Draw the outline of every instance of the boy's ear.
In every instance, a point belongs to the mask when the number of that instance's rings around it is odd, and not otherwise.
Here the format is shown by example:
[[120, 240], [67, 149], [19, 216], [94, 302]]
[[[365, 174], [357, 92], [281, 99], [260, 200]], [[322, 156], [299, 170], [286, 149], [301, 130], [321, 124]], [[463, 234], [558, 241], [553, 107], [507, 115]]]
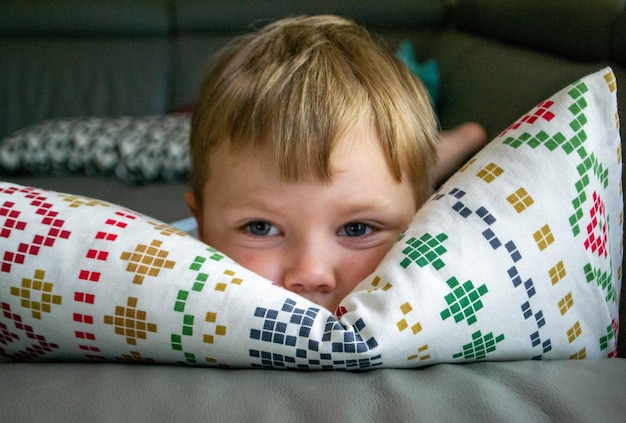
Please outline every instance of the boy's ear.
[[192, 192], [186, 192], [184, 198], [186, 203], [189, 208], [195, 219], [197, 224], [198, 234], [198, 238], [202, 240], [202, 217], [199, 205], [195, 196]]

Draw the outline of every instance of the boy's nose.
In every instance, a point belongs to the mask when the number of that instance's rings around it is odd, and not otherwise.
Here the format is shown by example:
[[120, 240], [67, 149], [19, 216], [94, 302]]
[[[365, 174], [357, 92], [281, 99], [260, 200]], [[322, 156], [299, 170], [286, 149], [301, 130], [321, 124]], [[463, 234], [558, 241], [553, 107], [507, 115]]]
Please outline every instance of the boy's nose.
[[336, 285], [334, 268], [330, 254], [322, 248], [318, 247], [314, 248], [304, 246], [293, 248], [288, 254], [284, 271], [282, 285], [287, 289], [313, 301], [318, 302], [321, 295], [330, 293], [335, 289]]

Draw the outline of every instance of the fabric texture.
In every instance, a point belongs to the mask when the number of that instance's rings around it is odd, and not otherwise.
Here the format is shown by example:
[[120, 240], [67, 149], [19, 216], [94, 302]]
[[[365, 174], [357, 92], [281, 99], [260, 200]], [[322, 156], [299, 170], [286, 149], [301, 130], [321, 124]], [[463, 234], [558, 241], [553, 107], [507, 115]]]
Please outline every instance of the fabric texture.
[[179, 366], [136, 366], [120, 364], [62, 363], [46, 365], [28, 363], [0, 364], [3, 382], [0, 386], [0, 396], [3, 400], [2, 410], [8, 421], [58, 423], [79, 422], [152, 423], [178, 420], [193, 422], [238, 422], [269, 421], [273, 423], [318, 422], [368, 423], [377, 422], [422, 422], [547, 423], [556, 422], [579, 423], [623, 423], [626, 412], [624, 385], [626, 378], [626, 359], [574, 361], [526, 361], [430, 366], [419, 370], [387, 369], [365, 372], [285, 372], [266, 370], [242, 369], [235, 372], [221, 369], [192, 369]]
[[213, 366], [294, 369], [364, 369], [382, 367], [411, 367], [482, 360], [566, 359], [615, 357], [622, 268], [622, 228], [621, 155], [614, 74], [607, 68], [573, 83], [513, 123], [438, 190], [419, 212], [376, 271], [347, 296], [333, 313], [250, 272], [212, 248], [170, 226], [121, 207], [96, 200], [5, 183], [0, 184], [0, 311], [0, 361], [77, 360], [178, 363]]
[[189, 159], [188, 142], [190, 119], [189, 115], [169, 115], [164, 116], [122, 117], [117, 118], [95, 117], [82, 117], [51, 120], [17, 131], [0, 143], [0, 166], [10, 171], [25, 171], [37, 174], [83, 173], [90, 174], [114, 174], [125, 182], [136, 183], [163, 180], [169, 181], [186, 177], [189, 170]]

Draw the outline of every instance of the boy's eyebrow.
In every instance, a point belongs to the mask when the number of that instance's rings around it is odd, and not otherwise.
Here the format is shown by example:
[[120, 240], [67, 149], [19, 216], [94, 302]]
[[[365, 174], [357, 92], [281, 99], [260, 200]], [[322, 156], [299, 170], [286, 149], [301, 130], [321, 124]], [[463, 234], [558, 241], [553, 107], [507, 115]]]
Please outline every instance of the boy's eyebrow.
[[265, 211], [265, 212], [276, 213], [284, 209], [284, 208], [278, 205], [274, 202], [264, 197], [248, 196], [241, 196], [226, 203], [223, 208], [228, 210], [249, 209], [259, 209]]
[[397, 208], [392, 206], [394, 205], [389, 202], [383, 201], [377, 198], [372, 201], [365, 201], [361, 202], [347, 203], [343, 205], [337, 210], [338, 214], [343, 215], [348, 215], [357, 214], [365, 212], [383, 212], [386, 214], [396, 214]]
[[[336, 211], [339, 216], [352, 215], [367, 212], [371, 212], [384, 213], [388, 215], [396, 214], [396, 208], [390, 202], [377, 198], [363, 200], [349, 201], [340, 204]], [[284, 210], [284, 206], [277, 204], [266, 198], [246, 197], [248, 198], [238, 198], [231, 202], [225, 205], [225, 208], [233, 210], [246, 208], [259, 209], [271, 213], [278, 213]]]

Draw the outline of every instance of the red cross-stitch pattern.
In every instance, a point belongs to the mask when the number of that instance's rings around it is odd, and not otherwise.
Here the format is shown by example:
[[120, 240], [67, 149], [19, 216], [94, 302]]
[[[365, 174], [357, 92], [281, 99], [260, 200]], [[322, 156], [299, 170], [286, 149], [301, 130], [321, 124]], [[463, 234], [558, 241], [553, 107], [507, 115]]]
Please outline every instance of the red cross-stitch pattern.
[[108, 219], [105, 223], [105, 224], [118, 227], [121, 228], [125, 228], [127, 227], [127, 223], [115, 220], [116, 219]]
[[0, 188], [0, 193], [3, 193], [7, 195], [11, 195], [18, 191], [18, 187], [12, 186], [11, 186], [4, 188]]
[[[78, 348], [87, 353], [99, 353], [101, 348], [88, 344], [91, 343], [96, 342], [96, 335], [93, 333], [86, 330], [75, 330], [74, 334], [78, 341]], [[74, 300], [76, 303], [80, 303], [88, 305], [93, 305], [95, 301], [95, 295], [83, 292], [77, 292], [74, 293]], [[75, 312], [73, 315], [73, 321], [81, 325], [94, 325], [94, 317], [89, 314]], [[87, 359], [88, 358], [104, 359], [104, 357], [91, 354], [86, 354]], [[90, 326], [86, 326], [85, 328], [90, 328]]]
[[93, 249], [89, 249], [86, 256], [88, 258], [102, 261], [106, 261], [109, 253], [106, 251], [99, 250]]
[[82, 268], [79, 272], [78, 279], [91, 282], [99, 282], [101, 274], [100, 272], [86, 270]]
[[118, 235], [113, 233], [109, 233], [100, 231], [96, 234], [96, 239], [100, 239], [108, 241], [114, 241], [117, 239]]
[[8, 345], [9, 343], [14, 341], [15, 340], [19, 339], [19, 336], [17, 334], [10, 332], [8, 328], [4, 323], [0, 323], [0, 344]]
[[594, 204], [590, 211], [591, 221], [587, 227], [588, 236], [584, 243], [585, 248], [605, 258], [609, 255], [606, 246], [608, 239], [607, 226], [605, 214], [606, 214], [604, 203], [595, 191], [593, 194], [593, 200]]
[[26, 226], [26, 222], [18, 220], [20, 213], [18, 210], [12, 210], [16, 203], [7, 201], [0, 207], [0, 217], [4, 217], [5, 219], [0, 230], [0, 237], [5, 238], [9, 238], [13, 230], [18, 230], [23, 231]]
[[[139, 214], [129, 210], [118, 210], [108, 217], [104, 218], [102, 222], [109, 227], [106, 231], [97, 231], [94, 237], [97, 244], [88, 246], [84, 254], [89, 261], [85, 262], [84, 267], [78, 270], [78, 279], [82, 281], [96, 283], [100, 282], [101, 272], [89, 268], [91, 261], [98, 262], [105, 262], [111, 257], [108, 249], [128, 226], [128, 222], [136, 220]], [[88, 309], [94, 305], [96, 298], [95, 294], [79, 291], [74, 291], [74, 302], [78, 304], [76, 309], [86, 307], [80, 312], [73, 312], [73, 320], [76, 325], [74, 335], [78, 342], [78, 348], [85, 353], [86, 358], [105, 360], [104, 356], [97, 354], [101, 351], [97, 344], [97, 338], [93, 332], [94, 318]], [[89, 289], [87, 286], [79, 289]]]
[[339, 318], [348, 312], [348, 311], [345, 306], [340, 306], [336, 308], [335, 315]]
[[17, 219], [23, 214], [33, 213], [42, 217], [41, 224], [49, 227], [46, 233], [35, 233], [30, 243], [19, 243], [16, 251], [5, 250], [0, 263], [0, 272], [9, 273], [13, 264], [24, 264], [28, 255], [37, 256], [41, 247], [52, 247], [58, 239], [68, 239], [71, 232], [62, 228], [66, 222], [58, 217], [58, 212], [53, 210], [51, 204], [41, 191], [28, 187], [18, 189], [5, 189], [0, 192], [10, 195], [23, 194], [24, 198], [31, 199], [29, 205], [33, 209], [20, 211], [14, 209], [15, 203], [6, 200], [0, 208], [0, 216], [5, 218], [0, 229], [0, 236], [7, 238], [16, 230], [25, 231], [26, 223]]
[[[4, 350], [0, 347], [0, 355], [5, 357], [10, 360], [19, 362], [24, 361], [33, 361], [53, 351], [53, 349], [59, 349], [58, 345], [47, 341], [45, 336], [36, 334], [32, 326], [24, 324], [20, 315], [12, 312], [9, 304], [2, 302], [4, 303], [0, 303], [0, 309], [2, 312], [2, 317], [8, 320], [12, 320], [16, 329], [25, 333], [27, 338], [31, 339], [35, 342], [30, 346], [11, 354], [6, 354]], [[12, 338], [17, 340], [20, 336]]]
[[[8, 327], [4, 323], [0, 323], [0, 344], [8, 345], [8, 343], [20, 339], [18, 335], [9, 331]], [[0, 303], [0, 309], [4, 318], [8, 319], [12, 319], [12, 315], [10, 311], [10, 306], [6, 303]]]
[[75, 292], [74, 295], [74, 301], [84, 303], [90, 304], [94, 304], [95, 299], [95, 295], [82, 292]]
[[555, 116], [549, 109], [554, 103], [553, 101], [547, 100], [542, 102], [536, 107], [534, 112], [530, 114], [524, 116], [504, 130], [500, 135], [501, 136], [505, 135], [508, 131], [514, 130], [518, 128], [523, 124], [532, 124], [536, 122], [540, 118], [541, 118], [548, 122], [552, 120]]
[[[87, 341], [95, 341], [96, 339], [95, 334], [82, 331], [75, 331], [75, 334], [76, 338]], [[94, 352], [99, 352], [100, 350], [98, 347], [90, 346], [82, 344], [78, 346], [82, 350], [84, 350]]]
[[138, 217], [142, 215], [134, 211], [127, 209], [122, 210], [124, 211], [116, 211], [115, 214], [121, 217], [126, 218], [130, 220], [134, 220]]
[[[137, 218], [137, 214], [134, 213], [130, 211], [124, 211], [126, 212], [119, 211], [115, 211], [115, 215], [121, 218], [130, 220], [134, 220]], [[105, 221], [105, 224], [108, 225], [114, 226], [122, 229], [126, 228], [128, 224], [125, 222], [116, 219], [110, 218]]]
[[93, 324], [94, 321], [93, 316], [79, 313], [73, 313], [73, 320], [76, 322], [88, 324]]

